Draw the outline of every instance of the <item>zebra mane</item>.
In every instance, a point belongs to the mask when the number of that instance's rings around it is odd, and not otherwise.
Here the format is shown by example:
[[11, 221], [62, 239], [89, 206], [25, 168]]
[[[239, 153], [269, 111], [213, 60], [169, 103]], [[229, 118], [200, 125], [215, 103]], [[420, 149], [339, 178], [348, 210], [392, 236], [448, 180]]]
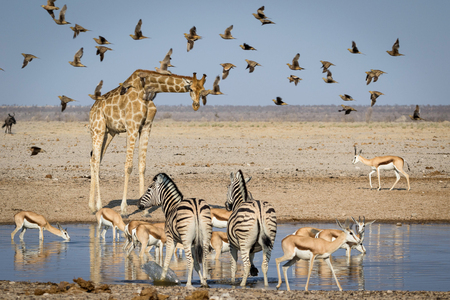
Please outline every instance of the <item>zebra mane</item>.
[[238, 179], [239, 187], [241, 195], [243, 202], [246, 202], [248, 197], [248, 192], [247, 190], [245, 181], [244, 176], [241, 170], [238, 170], [237, 174], [236, 172], [236, 178]]
[[173, 190], [179, 194], [181, 198], [182, 199], [183, 199], [183, 195], [171, 178], [165, 173], [160, 173], [156, 175], [155, 175], [153, 179], [153, 182], [157, 181], [159, 177], [160, 178], [165, 187], [166, 186], [172, 190]]

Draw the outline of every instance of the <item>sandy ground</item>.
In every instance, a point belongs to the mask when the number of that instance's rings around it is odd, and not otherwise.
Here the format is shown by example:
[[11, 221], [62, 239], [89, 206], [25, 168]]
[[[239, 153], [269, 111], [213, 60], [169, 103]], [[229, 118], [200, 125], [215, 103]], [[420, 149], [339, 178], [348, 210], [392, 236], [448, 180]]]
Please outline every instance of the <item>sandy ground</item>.
[[[255, 199], [265, 200], [274, 204], [279, 222], [308, 222], [313, 221], [334, 222], [334, 218], [365, 216], [367, 220], [375, 219], [379, 222], [450, 222], [450, 123], [304, 123], [282, 122], [176, 122], [165, 120], [153, 124], [147, 158], [146, 186], [158, 172], [165, 172], [171, 176], [185, 197], [203, 198], [212, 205], [223, 207], [230, 173], [241, 169], [246, 176], [253, 176], [248, 186]], [[89, 155], [92, 148], [87, 123], [41, 122], [20, 122], [13, 127], [13, 135], [1, 134], [0, 149], [0, 224], [11, 224], [15, 213], [21, 210], [31, 210], [43, 215], [51, 222], [95, 222], [88, 206], [90, 179]], [[122, 134], [113, 140], [100, 168], [100, 184], [103, 205], [119, 211], [123, 190], [123, 179], [126, 148], [126, 135]], [[370, 189], [368, 175], [370, 168], [360, 163], [352, 165], [353, 145], [363, 150], [363, 156], [368, 158], [385, 155], [399, 155], [408, 162], [411, 187], [409, 192], [403, 175], [393, 191], [388, 191], [395, 181], [394, 171], [383, 171], [381, 180], [382, 190]], [[135, 163], [128, 190], [128, 214], [124, 220], [143, 219], [153, 221], [164, 221], [160, 208], [149, 215], [136, 209], [139, 196], [137, 148], [134, 159]], [[28, 146], [40, 146], [45, 152], [31, 157]], [[373, 179], [374, 188], [378, 186], [375, 173]]]

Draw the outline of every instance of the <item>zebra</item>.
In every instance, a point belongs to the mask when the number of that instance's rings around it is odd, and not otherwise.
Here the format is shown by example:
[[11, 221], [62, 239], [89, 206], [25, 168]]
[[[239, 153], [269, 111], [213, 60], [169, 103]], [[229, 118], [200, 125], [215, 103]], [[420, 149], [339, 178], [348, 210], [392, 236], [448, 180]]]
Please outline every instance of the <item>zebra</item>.
[[228, 187], [227, 198], [225, 205], [226, 209], [232, 211], [227, 227], [227, 236], [230, 246], [230, 252], [232, 257], [231, 264], [231, 268], [232, 284], [235, 280], [236, 266], [238, 257], [237, 253], [240, 249], [242, 259], [244, 266], [244, 274], [240, 285], [245, 287], [249, 271], [253, 277], [257, 275], [257, 270], [253, 265], [254, 254], [263, 250], [263, 256], [262, 269], [264, 277], [264, 285], [268, 287], [268, 280], [267, 276], [268, 266], [274, 244], [277, 229], [276, 214], [274, 207], [266, 201], [254, 200], [247, 191], [246, 184], [250, 179], [245, 180], [242, 172], [240, 169], [235, 176], [231, 172], [231, 183]]
[[7, 134], [12, 134], [11, 129], [12, 125], [15, 124], [16, 124], [15, 115], [16, 114], [10, 115], [12, 114], [8, 114], [8, 116], [5, 120], [5, 122], [2, 127], [2, 128], [6, 127], [5, 132]]
[[[177, 243], [182, 243], [186, 256], [188, 268], [188, 277], [186, 286], [192, 286], [192, 282], [193, 266], [200, 277], [201, 287], [208, 287], [206, 279], [207, 269], [206, 265], [208, 252], [212, 233], [212, 226], [210, 208], [204, 199], [188, 198], [184, 199], [183, 196], [171, 178], [166, 173], [159, 173], [153, 179], [145, 194], [139, 199], [138, 206], [141, 210], [145, 209], [151, 206], [157, 206], [161, 205], [165, 216], [166, 253], [161, 276], [161, 280], [165, 279], [173, 253], [174, 253]], [[203, 276], [201, 272], [199, 264], [202, 264], [203, 272]]]

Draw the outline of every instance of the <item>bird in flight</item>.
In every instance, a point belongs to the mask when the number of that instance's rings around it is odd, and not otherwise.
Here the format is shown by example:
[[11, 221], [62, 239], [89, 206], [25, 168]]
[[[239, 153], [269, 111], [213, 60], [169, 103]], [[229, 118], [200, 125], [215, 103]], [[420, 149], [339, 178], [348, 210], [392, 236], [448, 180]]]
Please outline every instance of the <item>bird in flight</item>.
[[111, 50], [111, 51], [114, 50], [105, 46], [94, 46], [97, 48], [96, 55], [100, 55], [100, 61], [103, 61], [104, 57], [106, 51]]
[[327, 72], [327, 78], [321, 78], [327, 83], [339, 83], [333, 79], [332, 74], [328, 69]]
[[355, 42], [353, 40], [352, 42], [352, 48], [348, 48], [347, 50], [351, 53], [356, 54], [364, 54], [362, 53], [361, 53], [357, 47]]
[[393, 50], [388, 50], [386, 51], [389, 55], [394, 56], [404, 56], [404, 54], [400, 54], [399, 51], [399, 39], [397, 38], [396, 42], [393, 44], [392, 49]]
[[187, 52], [188, 52], [193, 49], [194, 45], [194, 42], [202, 38], [202, 37], [197, 34], [196, 31], [196, 27], [194, 26], [190, 29], [189, 34], [185, 33], [184, 34], [184, 35], [187, 40]]
[[342, 100], [347, 101], [354, 101], [354, 100], [350, 95], [346, 94], [342, 95], [338, 95], [340, 96]]
[[242, 44], [244, 45], [238, 45], [244, 50], [257, 50], [257, 49], [245, 43]]
[[377, 99], [380, 95], [384, 95], [384, 94], [378, 91], [369, 91], [371, 95], [370, 100], [371, 98], [371, 106], [372, 108], [375, 104]]
[[292, 82], [296, 83], [295, 84], [296, 87], [297, 85], [298, 84], [300, 80], [303, 80], [297, 76], [293, 75], [289, 75], [291, 76], [287, 77], [290, 83]]
[[39, 153], [47, 152], [41, 148], [36, 146], [33, 146], [28, 149], [31, 151], [31, 156], [37, 155]]
[[375, 82], [378, 80], [379, 76], [380, 76], [385, 73], [384, 71], [371, 69], [371, 70], [364, 73], [368, 74], [366, 76], [366, 85], [370, 84], [372, 80]]
[[267, 17], [264, 13], [265, 6], [264, 8], [264, 6], [260, 6], [262, 7], [258, 8], [257, 13], [252, 13], [252, 14], [255, 18], [259, 20], [263, 19], [267, 19]]
[[272, 99], [272, 100], [275, 104], [276, 105], [288, 105], [288, 104], [281, 100], [283, 99], [280, 97], [276, 97], [276, 99]]
[[246, 59], [244, 60], [247, 62], [247, 66], [246, 69], [249, 69], [249, 73], [252, 73], [254, 70], [256, 66], [261, 66], [260, 64], [255, 61], [250, 60]]
[[31, 62], [34, 58], [39, 58], [31, 54], [27, 54], [23, 53], [22, 54], [24, 57], [22, 68], [26, 67], [30, 61]]
[[41, 7], [42, 7], [49, 13], [53, 20], [54, 18], [55, 20], [54, 10], [59, 10], [59, 7], [56, 7], [54, 3], [57, 0], [47, 0], [47, 5], [41, 5]]
[[83, 55], [83, 47], [79, 49], [74, 56], [74, 60], [73, 61], [69, 61], [69, 65], [70, 64], [75, 67], [87, 67], [81, 63], [81, 59]]
[[332, 63], [327, 61], [321, 61], [323, 60], [319, 61], [322, 63], [322, 67], [321, 68], [323, 69], [322, 73], [323, 73], [327, 72], [328, 68], [332, 66], [336, 66]]
[[87, 29], [86, 29], [80, 25], [76, 24], [75, 25], [75, 26], [70, 27], [74, 32], [73, 38], [75, 39], [79, 34], [79, 33], [84, 32], [91, 31]]
[[106, 40], [103, 36], [99, 36], [99, 38], [93, 38], [97, 44], [101, 45], [108, 44], [112, 44]]
[[101, 80], [98, 84], [95, 89], [94, 95], [90, 94], [89, 95], [92, 99], [96, 101], [98, 100], [102, 100], [105, 98], [101, 96], [101, 91], [103, 84], [103, 80]]
[[135, 40], [139, 40], [143, 39], [148, 38], [142, 34], [141, 28], [142, 24], [142, 19], [140, 19], [137, 24], [135, 28], [134, 35], [132, 34], [130, 34], [131, 38], [133, 38]]
[[168, 75], [172, 74], [171, 71], [168, 70], [168, 67], [174, 67], [171, 63], [171, 56], [173, 51], [171, 47], [169, 50], [162, 61], [160, 61], [160, 67], [155, 67], [156, 72], [163, 74], [167, 74]]
[[67, 107], [67, 103], [72, 102], [77, 100], [75, 100], [70, 98], [64, 95], [60, 96], [58, 96], [61, 102], [61, 107], [62, 107], [61, 111], [63, 112], [66, 108]]
[[420, 110], [419, 105], [416, 105], [416, 109], [414, 111], [413, 116], [409, 115], [410, 118], [415, 121], [420, 120], [424, 120], [425, 122], [425, 119], [421, 118], [420, 115]]
[[298, 61], [300, 57], [300, 53], [297, 53], [293, 59], [292, 62], [292, 64], [287, 63], [288, 67], [292, 70], [302, 70], [305, 69], [299, 66], [299, 62]]
[[344, 108], [342, 110], [338, 110], [339, 112], [344, 111], [345, 111], [345, 115], [350, 114], [351, 111], [357, 111], [357, 110], [350, 106], [342, 105], [340, 105]]
[[65, 20], [65, 14], [67, 9], [67, 5], [64, 5], [62, 9], [60, 10], [59, 17], [58, 19], [52, 19], [54, 20], [56, 24], [61, 25], [71, 24]]
[[232, 25], [225, 29], [225, 30], [223, 34], [218, 34], [224, 39], [236, 39], [232, 36], [231, 31], [233, 29], [233, 25]]
[[222, 76], [222, 80], [226, 79], [229, 74], [229, 72], [232, 68], [237, 67], [234, 64], [230, 63], [221, 63], [223, 64], [219, 64], [223, 67]]

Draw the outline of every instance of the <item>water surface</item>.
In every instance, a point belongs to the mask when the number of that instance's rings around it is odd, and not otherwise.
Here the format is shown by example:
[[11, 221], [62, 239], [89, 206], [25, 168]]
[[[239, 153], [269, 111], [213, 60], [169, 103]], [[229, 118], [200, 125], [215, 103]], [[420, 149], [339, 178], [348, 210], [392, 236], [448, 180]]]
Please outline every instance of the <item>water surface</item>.
[[[368, 252], [364, 255], [353, 249], [350, 261], [345, 255], [345, 250], [341, 249], [334, 253], [332, 263], [343, 290], [367, 290], [450, 291], [450, 240], [449, 235], [450, 225], [433, 224], [425, 225], [406, 225], [380, 224], [376, 223], [366, 229], [365, 246]], [[99, 283], [152, 282], [141, 268], [141, 264], [151, 259], [156, 260], [154, 251], [144, 261], [139, 258], [137, 249], [127, 258], [122, 249], [124, 242], [123, 236], [119, 242], [112, 243], [112, 231], [109, 230], [104, 241], [96, 237], [96, 224], [68, 224], [67, 229], [72, 239], [68, 243], [44, 230], [44, 242], [40, 244], [38, 230], [28, 230], [22, 243], [17, 233], [12, 244], [9, 235], [15, 229], [13, 225], [0, 225], [0, 252], [1, 280], [26, 281], [58, 282], [63, 280], [71, 282], [74, 278], [81, 277]], [[208, 261], [209, 277], [208, 283], [213, 287], [231, 288], [230, 253], [223, 253], [219, 261], [215, 261], [212, 253]], [[283, 238], [306, 224], [284, 224], [278, 226], [277, 236], [268, 271], [270, 289], [275, 289], [278, 280], [275, 259], [283, 255], [280, 244]], [[314, 264], [309, 290], [337, 290], [337, 286], [325, 262], [317, 260]], [[289, 268], [288, 275], [291, 289], [304, 289], [308, 270], [308, 262], [300, 261]], [[177, 254], [172, 260], [170, 268], [174, 270], [181, 281], [185, 283], [187, 277], [185, 256]], [[255, 264], [260, 271], [258, 276], [249, 278], [248, 287], [263, 288], [263, 280], [261, 270], [262, 252], [255, 254]], [[317, 228], [337, 228], [332, 224], [307, 224]], [[237, 276], [239, 284], [242, 274], [242, 265], [239, 259]], [[198, 275], [194, 272], [194, 286], [200, 286]], [[283, 277], [282, 289], [286, 289]]]

